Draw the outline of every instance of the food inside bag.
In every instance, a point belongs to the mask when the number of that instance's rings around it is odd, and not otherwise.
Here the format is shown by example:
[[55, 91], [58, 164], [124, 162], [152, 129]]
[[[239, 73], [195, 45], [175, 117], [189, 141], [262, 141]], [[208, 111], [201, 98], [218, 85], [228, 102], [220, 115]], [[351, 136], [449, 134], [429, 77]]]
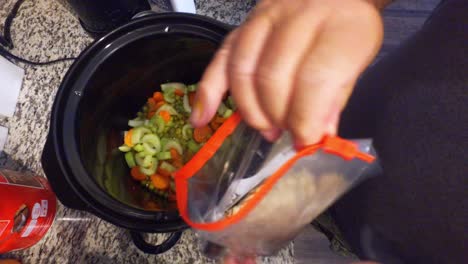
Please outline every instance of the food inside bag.
[[286, 134], [274, 144], [268, 143], [255, 131], [243, 123], [236, 113], [227, 120], [200, 151], [180, 170], [175, 175], [179, 211], [184, 220], [196, 230], [201, 239], [225, 247], [232, 256], [263, 256], [272, 255], [293, 239], [301, 230], [351, 187], [358, 180], [363, 177], [375, 158], [370, 140], [349, 141], [336, 137], [325, 137], [320, 143], [298, 150], [294, 149], [290, 136]]

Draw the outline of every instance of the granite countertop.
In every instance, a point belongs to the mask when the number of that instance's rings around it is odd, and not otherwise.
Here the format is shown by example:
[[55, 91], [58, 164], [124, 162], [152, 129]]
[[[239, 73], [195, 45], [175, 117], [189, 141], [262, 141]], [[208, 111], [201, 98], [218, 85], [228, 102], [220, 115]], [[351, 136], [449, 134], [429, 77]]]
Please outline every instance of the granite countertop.
[[[167, 253], [156, 256], [143, 254], [131, 242], [127, 231], [106, 222], [88, 213], [69, 209], [59, 205], [56, 220], [46, 237], [30, 249], [8, 254], [1, 257], [18, 257], [25, 263], [193, 263], [208, 263], [209, 261], [201, 256], [193, 232], [189, 231], [184, 232], [182, 240]], [[9, 135], [4, 151], [0, 155], [0, 166], [20, 170], [29, 170], [43, 175], [40, 159], [48, 130], [51, 107], [59, 85], [71, 62], [64, 62], [46, 66], [33, 66], [17, 64], [26, 70], [15, 114], [10, 118], [0, 117], [0, 125], [9, 127]], [[76, 18], [56, 0], [26, 0], [22, 6], [12, 26], [12, 37], [16, 47], [11, 51], [15, 54], [30, 60], [43, 61], [63, 57], [76, 57], [92, 40], [81, 28]], [[207, 15], [231, 24], [239, 24], [253, 5], [253, 0], [240, 1], [236, 0], [197, 0], [198, 14]], [[278, 256], [262, 260], [265, 263], [294, 263], [292, 245], [284, 250]], [[0, 0], [0, 30], [3, 30], [3, 22], [16, 0]], [[165, 235], [152, 235], [148, 240], [154, 242], [163, 240]]]

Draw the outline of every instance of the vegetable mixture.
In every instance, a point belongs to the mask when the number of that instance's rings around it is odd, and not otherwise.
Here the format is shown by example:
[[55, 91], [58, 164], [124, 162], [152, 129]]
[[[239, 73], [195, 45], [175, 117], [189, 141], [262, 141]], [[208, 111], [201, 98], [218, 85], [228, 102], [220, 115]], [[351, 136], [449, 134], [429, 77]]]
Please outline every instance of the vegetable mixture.
[[193, 156], [234, 111], [235, 106], [230, 96], [221, 104], [215, 116], [207, 126], [199, 128], [194, 128], [188, 123], [197, 87], [196, 84], [187, 86], [181, 83], [167, 83], [161, 85], [161, 92], [155, 92], [138, 113], [135, 119], [129, 120], [128, 125], [132, 128], [124, 133], [124, 144], [118, 149], [125, 154], [125, 160], [130, 169], [130, 173], [133, 179], [140, 182], [143, 186], [161, 198], [175, 201], [175, 184], [172, 174], [190, 160]]

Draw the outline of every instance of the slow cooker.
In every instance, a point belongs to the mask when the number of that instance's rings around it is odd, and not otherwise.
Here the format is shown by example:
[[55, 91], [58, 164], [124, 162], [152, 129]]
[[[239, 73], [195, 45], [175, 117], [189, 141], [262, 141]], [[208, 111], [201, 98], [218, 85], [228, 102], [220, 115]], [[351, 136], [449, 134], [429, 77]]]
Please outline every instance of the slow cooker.
[[[176, 244], [187, 225], [181, 219], [177, 211], [148, 211], [139, 204], [141, 191], [130, 178], [122, 158], [117, 158], [111, 166], [112, 172], [109, 178], [108, 166], [104, 166], [99, 162], [112, 150], [112, 138], [120, 140], [118, 136], [120, 132], [127, 129], [127, 122], [154, 92], [158, 90], [161, 83], [176, 81], [187, 83], [198, 82], [204, 70], [225, 36], [231, 30], [230, 26], [209, 18], [197, 15], [177, 13], [167, 13], [163, 14], [147, 13], [97, 40], [84, 50], [69, 69], [60, 86], [53, 106], [49, 132], [42, 156], [42, 166], [58, 199], [66, 206], [74, 209], [87, 211], [113, 224], [129, 230], [137, 247], [147, 253], [159, 254], [166, 251]], [[150, 233], [172, 233], [161, 245], [151, 245], [145, 242], [141, 233], [145, 232]]]

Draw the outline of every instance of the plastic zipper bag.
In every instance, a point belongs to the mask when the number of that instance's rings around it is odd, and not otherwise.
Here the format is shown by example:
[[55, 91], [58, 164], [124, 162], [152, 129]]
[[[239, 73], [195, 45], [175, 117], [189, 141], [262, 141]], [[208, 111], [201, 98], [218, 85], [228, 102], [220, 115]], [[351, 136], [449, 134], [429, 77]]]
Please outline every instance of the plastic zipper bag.
[[240, 116], [236, 113], [225, 122], [213, 136], [187, 164], [175, 174], [177, 199], [179, 212], [185, 221], [196, 230], [202, 241], [207, 241], [225, 247], [233, 256], [265, 256], [274, 254], [293, 239], [305, 225], [309, 223], [356, 183], [375, 160], [371, 140], [360, 140], [350, 141], [336, 137], [325, 137], [321, 142], [298, 150], [294, 148], [289, 135], [285, 134], [274, 145], [268, 142], [257, 132], [242, 122]]

